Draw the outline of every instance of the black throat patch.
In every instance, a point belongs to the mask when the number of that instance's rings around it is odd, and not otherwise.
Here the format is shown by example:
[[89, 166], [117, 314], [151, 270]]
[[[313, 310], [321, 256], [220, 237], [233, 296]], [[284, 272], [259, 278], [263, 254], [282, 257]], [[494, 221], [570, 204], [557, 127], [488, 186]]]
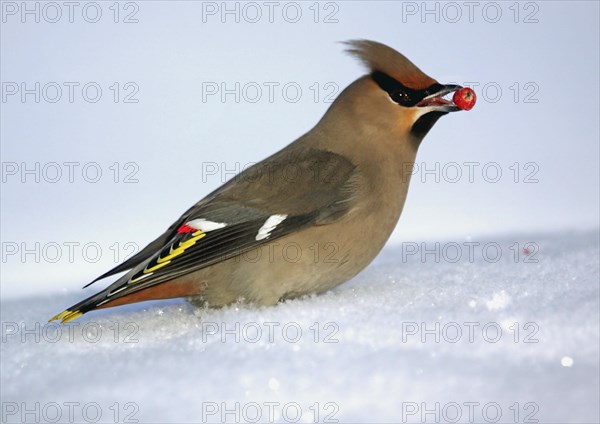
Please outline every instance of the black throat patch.
[[429, 112], [418, 119], [412, 126], [410, 134], [416, 139], [419, 144], [423, 138], [424, 138], [439, 118], [447, 114], [449, 112]]

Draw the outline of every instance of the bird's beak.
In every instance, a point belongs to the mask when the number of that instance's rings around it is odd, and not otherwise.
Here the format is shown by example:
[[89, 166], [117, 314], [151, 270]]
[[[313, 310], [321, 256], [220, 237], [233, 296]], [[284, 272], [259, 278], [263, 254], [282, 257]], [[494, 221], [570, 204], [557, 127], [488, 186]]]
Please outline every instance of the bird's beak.
[[430, 111], [449, 112], [458, 111], [462, 109], [455, 105], [451, 95], [449, 99], [445, 99], [444, 97], [461, 89], [462, 87], [458, 85], [438, 85], [439, 89], [426, 97], [415, 106], [420, 107], [426, 107], [432, 110]]

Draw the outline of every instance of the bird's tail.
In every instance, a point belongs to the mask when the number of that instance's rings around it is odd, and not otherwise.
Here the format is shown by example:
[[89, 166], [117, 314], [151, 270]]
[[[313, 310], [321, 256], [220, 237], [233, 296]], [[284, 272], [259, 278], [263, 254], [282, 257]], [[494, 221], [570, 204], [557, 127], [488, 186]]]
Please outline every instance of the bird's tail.
[[78, 318], [88, 312], [95, 310], [144, 301], [183, 297], [196, 295], [200, 294], [204, 286], [196, 284], [193, 280], [185, 279], [181, 279], [171, 280], [146, 287], [140, 287], [139, 289], [135, 287], [128, 288], [127, 283], [131, 275], [126, 274], [114, 283], [98, 293], [70, 307], [64, 311], [52, 317], [49, 321], [60, 320], [62, 324]]
[[56, 315], [49, 320], [49, 322], [57, 320], [61, 320], [61, 324], [64, 323], [68, 322], [77, 318], [83, 315], [83, 312], [78, 311], [80, 310], [74, 310], [68, 309]]
[[104, 291], [101, 292], [89, 297], [82, 301], [68, 308], [64, 311], [56, 315], [49, 320], [49, 322], [57, 320], [61, 320], [61, 324], [71, 321], [80, 317], [87, 312], [96, 309], [104, 297]]

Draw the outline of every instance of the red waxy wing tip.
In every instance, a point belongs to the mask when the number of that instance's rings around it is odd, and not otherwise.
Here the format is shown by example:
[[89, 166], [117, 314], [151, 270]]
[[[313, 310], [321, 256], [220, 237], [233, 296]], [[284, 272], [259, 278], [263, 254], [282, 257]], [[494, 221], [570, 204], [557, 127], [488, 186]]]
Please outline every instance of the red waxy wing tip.
[[176, 230], [179, 233], [186, 233], [195, 232], [199, 230], [186, 224], [184, 224]]

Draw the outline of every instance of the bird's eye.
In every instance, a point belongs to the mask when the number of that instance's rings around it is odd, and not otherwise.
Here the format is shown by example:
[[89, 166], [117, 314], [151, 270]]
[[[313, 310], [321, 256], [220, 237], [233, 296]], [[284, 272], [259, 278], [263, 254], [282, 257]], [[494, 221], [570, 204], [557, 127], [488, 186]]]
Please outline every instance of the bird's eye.
[[405, 105], [411, 103], [411, 99], [409, 95], [404, 91], [398, 89], [389, 94], [391, 95], [390, 96], [393, 101], [399, 104]]

